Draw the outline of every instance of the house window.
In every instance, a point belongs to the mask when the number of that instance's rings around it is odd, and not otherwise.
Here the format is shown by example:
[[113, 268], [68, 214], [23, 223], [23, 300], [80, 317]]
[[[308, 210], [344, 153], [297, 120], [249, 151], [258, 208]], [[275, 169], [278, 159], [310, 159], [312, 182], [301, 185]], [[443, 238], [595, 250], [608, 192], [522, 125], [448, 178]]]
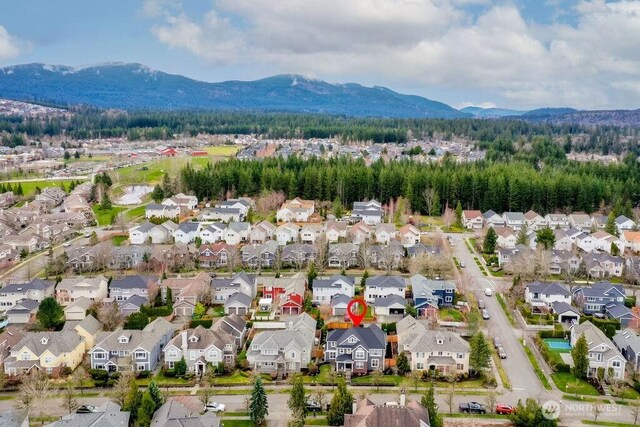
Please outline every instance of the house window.
[[456, 365], [457, 369], [458, 370], [462, 370], [464, 369], [464, 365], [462, 364], [458, 364]]
[[379, 366], [379, 360], [377, 359], [372, 359], [371, 362], [371, 366], [374, 368], [378, 368]]
[[619, 368], [621, 365], [620, 361], [614, 361], [613, 360], [612, 365], [614, 368]]
[[195, 360], [196, 358], [196, 352], [194, 351], [190, 351], [189, 356], [190, 360]]
[[416, 357], [420, 359], [424, 358], [424, 352], [417, 352]]
[[21, 360], [30, 360], [30, 356], [28, 352], [23, 352], [21, 355]]
[[358, 369], [363, 369], [364, 367], [364, 362], [356, 362], [355, 364], [355, 368]]
[[360, 349], [355, 351], [355, 358], [358, 359], [364, 359], [365, 355], [364, 351]]
[[135, 358], [138, 359], [142, 359], [146, 358], [146, 353], [142, 351], [136, 351], [135, 354]]
[[452, 297], [448, 296], [445, 297], [445, 302], [452, 302]]
[[45, 364], [49, 364], [53, 362], [53, 358], [49, 356], [48, 356], [44, 358], [44, 362]]
[[462, 353], [458, 353], [457, 355], [457, 359], [462, 359], [464, 358], [464, 354]]
[[291, 352], [290, 355], [291, 358], [296, 358], [296, 354], [295, 352]]
[[176, 349], [171, 349], [168, 353], [168, 357], [171, 358], [177, 358], [178, 354]]
[[218, 353], [217, 350], [210, 350], [209, 353], [209, 358], [216, 358], [218, 357]]
[[[416, 363], [416, 369], [419, 370], [424, 370], [424, 364], [420, 362], [418, 363]], [[372, 363], [373, 365], [373, 360]]]
[[102, 360], [106, 359], [106, 354], [101, 352], [97, 352], [93, 354], [94, 359], [98, 359]]
[[174, 367], [175, 362], [173, 361], [169, 361], [168, 364], [169, 369], [173, 369]]

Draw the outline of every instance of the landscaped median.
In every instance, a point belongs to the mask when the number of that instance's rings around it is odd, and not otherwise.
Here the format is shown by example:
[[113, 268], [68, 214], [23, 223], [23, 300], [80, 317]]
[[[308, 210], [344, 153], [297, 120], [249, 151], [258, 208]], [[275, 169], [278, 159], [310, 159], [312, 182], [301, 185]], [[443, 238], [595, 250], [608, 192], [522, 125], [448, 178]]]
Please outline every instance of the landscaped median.
[[496, 298], [498, 301], [505, 315], [512, 327], [517, 327], [517, 325], [515, 320], [511, 312], [509, 311], [505, 301], [503, 297], [500, 293], [496, 293]]
[[537, 361], [530, 348], [526, 345], [524, 341], [522, 343], [526, 354], [536, 374], [546, 390], [553, 390], [547, 378], [541, 369]]

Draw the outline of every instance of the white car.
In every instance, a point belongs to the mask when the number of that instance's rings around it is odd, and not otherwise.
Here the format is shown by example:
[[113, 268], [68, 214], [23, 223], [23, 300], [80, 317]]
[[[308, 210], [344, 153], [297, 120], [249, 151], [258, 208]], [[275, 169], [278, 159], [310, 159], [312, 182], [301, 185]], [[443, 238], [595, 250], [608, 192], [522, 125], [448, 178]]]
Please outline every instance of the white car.
[[208, 402], [204, 409], [205, 412], [223, 412], [225, 409], [225, 405], [220, 403], [214, 402]]
[[69, 247], [71, 246], [71, 242], [66, 242], [62, 245], [65, 247]]
[[490, 288], [485, 288], [484, 293], [487, 296], [492, 296], [492, 289]]

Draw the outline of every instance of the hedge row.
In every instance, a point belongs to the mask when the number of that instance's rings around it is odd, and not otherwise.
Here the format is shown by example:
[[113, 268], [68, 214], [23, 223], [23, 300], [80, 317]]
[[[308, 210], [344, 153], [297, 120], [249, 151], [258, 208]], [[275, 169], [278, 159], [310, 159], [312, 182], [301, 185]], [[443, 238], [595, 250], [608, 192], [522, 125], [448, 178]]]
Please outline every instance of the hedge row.
[[206, 329], [212, 328], [211, 327], [213, 323], [213, 319], [200, 319], [198, 320], [191, 320], [190, 323], [189, 327], [191, 328], [195, 328], [199, 326], [203, 326]]
[[538, 335], [533, 337], [534, 342], [539, 351], [544, 359], [551, 368], [556, 372], [570, 372], [571, 370], [569, 364], [564, 363], [558, 353], [554, 353], [550, 351], [546, 344], [543, 340], [543, 338], [564, 338], [564, 335], [556, 336], [542, 337], [542, 333], [558, 333], [555, 331], [540, 331]]
[[595, 318], [597, 317], [583, 315], [580, 319], [580, 323], [583, 323], [588, 320], [595, 326], [602, 330], [609, 339], [613, 338], [617, 330], [621, 330], [621, 323], [617, 320], [605, 319]]

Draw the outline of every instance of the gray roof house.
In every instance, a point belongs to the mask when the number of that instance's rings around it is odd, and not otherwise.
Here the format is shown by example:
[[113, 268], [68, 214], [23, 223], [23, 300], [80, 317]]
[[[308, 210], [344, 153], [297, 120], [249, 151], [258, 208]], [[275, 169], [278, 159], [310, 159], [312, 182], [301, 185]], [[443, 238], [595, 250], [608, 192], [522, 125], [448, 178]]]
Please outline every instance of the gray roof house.
[[558, 323], [579, 323], [581, 315], [577, 307], [571, 305], [565, 302], [561, 301], [555, 301], [551, 303], [551, 308], [554, 314], [558, 315]]
[[88, 426], [95, 427], [125, 427], [129, 425], [130, 411], [122, 411], [120, 406], [113, 402], [107, 401], [96, 409], [96, 412], [86, 413], [76, 413], [74, 412], [63, 417], [59, 420], [47, 425], [49, 427], [84, 427]]
[[180, 331], [163, 349], [165, 365], [170, 369], [174, 368], [175, 363], [180, 361], [183, 357], [187, 364], [188, 370], [200, 376], [205, 373], [207, 369], [207, 365], [211, 364], [215, 367], [222, 362], [229, 366], [234, 366], [237, 347], [233, 337], [219, 330], [215, 331], [199, 326], [193, 329], [188, 329]]
[[138, 295], [132, 295], [127, 299], [123, 301], [117, 301], [121, 313], [125, 318], [131, 314], [139, 312], [141, 307], [148, 303], [148, 299], [142, 296]]
[[489, 227], [504, 227], [505, 225], [505, 221], [502, 216], [498, 215], [497, 213], [492, 210], [489, 210], [482, 214], [485, 223]]
[[329, 332], [327, 338], [325, 345], [324, 360], [335, 364], [337, 371], [350, 371], [357, 374], [365, 374], [370, 371], [384, 369], [384, 359], [386, 344], [386, 335], [376, 324], [372, 324], [367, 327], [354, 327], [347, 329], [336, 329]]
[[542, 306], [551, 307], [553, 302], [564, 302], [571, 305], [572, 299], [572, 295], [563, 285], [556, 283], [533, 282], [533, 283], [528, 284], [525, 290], [525, 301], [529, 303], [533, 306]]
[[[625, 297], [625, 293], [622, 285], [614, 285], [607, 281], [595, 282], [591, 287], [582, 287], [574, 290], [574, 298], [581, 303], [583, 312], [588, 315], [597, 313], [606, 314], [610, 317], [632, 319], [628, 316], [624, 316], [623, 310]], [[617, 309], [616, 306], [622, 306]]]
[[408, 316], [397, 322], [398, 346], [398, 351], [404, 351], [409, 357], [412, 370], [436, 370], [444, 375], [468, 372], [470, 349], [469, 343], [463, 339], [456, 333], [444, 330], [432, 330], [427, 322], [423, 320], [417, 320], [410, 316]]
[[25, 324], [29, 323], [33, 316], [37, 313], [40, 302], [30, 299], [24, 299], [15, 304], [15, 305], [6, 312], [8, 324], [10, 325], [19, 324]]
[[160, 360], [162, 348], [167, 344], [173, 335], [174, 329], [173, 324], [162, 318], [158, 318], [141, 330], [127, 330], [119, 329], [115, 331], [105, 333], [96, 339], [96, 344], [89, 352], [92, 369], [101, 369], [109, 371], [115, 371], [128, 370], [137, 371], [154, 370]]
[[34, 300], [40, 302], [45, 298], [53, 295], [55, 287], [55, 282], [42, 280], [36, 278], [26, 283], [18, 284], [14, 283], [6, 285], [0, 289], [0, 311], [4, 311], [9, 309], [14, 306], [17, 302], [26, 299]]
[[255, 372], [266, 373], [276, 373], [281, 376], [297, 372], [306, 367], [311, 360], [311, 355], [314, 343], [316, 325], [316, 321], [305, 312], [287, 320], [285, 329], [264, 331], [256, 334], [247, 353], [247, 361]]
[[626, 359], [615, 346], [598, 327], [594, 326], [591, 322], [586, 321], [581, 324], [574, 324], [571, 328], [571, 346], [574, 347], [579, 337], [584, 335], [588, 345], [589, 355], [589, 367], [587, 373], [587, 378], [596, 378], [598, 368], [603, 368], [606, 375], [610, 367], [613, 371], [613, 378], [618, 379], [624, 379], [625, 371]]
[[134, 295], [142, 296], [148, 299], [154, 298], [156, 295], [150, 295], [149, 289], [157, 291], [159, 289], [160, 281], [158, 277], [152, 276], [131, 275], [118, 278], [114, 278], [109, 285], [109, 296], [116, 301], [124, 301]]
[[355, 290], [355, 281], [354, 277], [337, 274], [325, 279], [326, 278], [316, 278], [313, 282], [313, 296], [312, 301], [319, 304], [325, 304], [330, 302], [333, 295], [340, 293], [353, 297]]
[[347, 307], [349, 303], [353, 298], [353, 297], [344, 294], [338, 293], [333, 295], [330, 301], [331, 313], [334, 316], [345, 316], [347, 312]]
[[376, 298], [373, 303], [376, 316], [404, 316], [407, 304], [407, 300], [403, 297], [393, 294], [378, 298]]
[[412, 287], [414, 306], [418, 311], [418, 315], [423, 316], [429, 308], [439, 308], [443, 306], [448, 306], [452, 305], [456, 287], [454, 282], [450, 281], [429, 279], [417, 273], [408, 280]]
[[640, 369], [640, 336], [632, 329], [627, 328], [617, 332], [613, 338], [613, 342], [624, 357], [633, 365], [636, 370]]
[[224, 304], [224, 311], [226, 315], [234, 314], [241, 315], [245, 315], [249, 313], [253, 299], [249, 296], [241, 292], [236, 292], [227, 299]]
[[244, 318], [234, 314], [232, 314], [220, 318], [214, 322], [211, 328], [214, 331], [218, 331], [223, 332], [233, 337], [238, 348], [242, 348], [248, 332], [247, 327], [247, 323]]
[[183, 404], [174, 399], [170, 399], [158, 408], [155, 412], [151, 421], [151, 427], [220, 427], [220, 418], [212, 412], [206, 412], [201, 415], [197, 412], [193, 413], [186, 408]]
[[380, 298], [389, 295], [394, 294], [405, 298], [406, 284], [405, 279], [400, 276], [376, 276], [368, 278], [365, 283], [365, 300], [368, 302], [374, 302], [375, 298]]
[[358, 404], [354, 401], [351, 414], [345, 414], [344, 419], [344, 427], [429, 427], [430, 424], [428, 411], [419, 402], [411, 401], [407, 403], [404, 391], [402, 391], [400, 397], [400, 401], [398, 405], [377, 405], [368, 399], [361, 400]]
[[256, 279], [254, 275], [250, 275], [244, 272], [239, 272], [230, 278], [214, 278], [211, 280], [212, 298], [214, 303], [220, 304], [225, 302], [235, 293], [240, 292], [253, 298], [257, 295]]

